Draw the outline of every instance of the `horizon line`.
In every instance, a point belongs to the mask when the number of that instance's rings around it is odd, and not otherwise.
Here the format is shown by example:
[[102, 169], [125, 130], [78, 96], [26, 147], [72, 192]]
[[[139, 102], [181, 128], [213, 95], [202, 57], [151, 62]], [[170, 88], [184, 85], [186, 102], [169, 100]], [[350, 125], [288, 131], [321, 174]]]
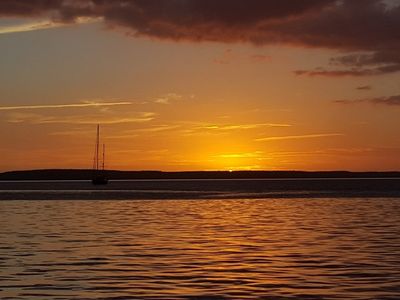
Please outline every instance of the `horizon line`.
[[[193, 172], [202, 173], [212, 173], [223, 172], [227, 173], [250, 172], [258, 173], [261, 172], [286, 172], [319, 173], [336, 173], [340, 172], [345, 173], [400, 173], [400, 170], [368, 170], [364, 171], [348, 170], [342, 169], [344, 170], [304, 170], [294, 169], [280, 170], [276, 169], [266, 170], [225, 170], [188, 170], [178, 171], [156, 170], [147, 169], [137, 170], [131, 170], [109, 169], [104, 170], [110, 172], [147, 172], [170, 173], [195, 173]], [[12, 170], [0, 171], [0, 174], [8, 173], [13, 172], [27, 172], [50, 171], [94, 171], [90, 168], [83, 168], [85, 169], [77, 168], [47, 168], [43, 169], [32, 169]]]

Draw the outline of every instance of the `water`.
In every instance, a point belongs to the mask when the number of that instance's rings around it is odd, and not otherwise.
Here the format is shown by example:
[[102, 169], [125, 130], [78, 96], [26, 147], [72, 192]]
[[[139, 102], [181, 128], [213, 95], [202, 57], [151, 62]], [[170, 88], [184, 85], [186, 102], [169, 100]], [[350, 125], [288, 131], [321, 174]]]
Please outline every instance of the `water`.
[[[139, 200], [0, 200], [0, 299], [279, 299], [400, 299], [400, 197], [333, 197], [291, 198], [287, 196], [282, 198], [253, 199]], [[32, 190], [33, 183], [26, 189]], [[38, 190], [44, 191], [42, 185]]]
[[0, 200], [34, 200], [48, 200], [75, 199], [79, 200], [86, 199], [120, 200], [127, 199], [235, 199], [252, 198], [295, 198], [348, 197], [400, 197], [400, 178], [372, 179], [241, 179], [234, 180], [230, 179], [210, 180], [127, 180], [111, 181], [107, 186], [94, 186], [88, 181], [10, 181], [0, 181]]

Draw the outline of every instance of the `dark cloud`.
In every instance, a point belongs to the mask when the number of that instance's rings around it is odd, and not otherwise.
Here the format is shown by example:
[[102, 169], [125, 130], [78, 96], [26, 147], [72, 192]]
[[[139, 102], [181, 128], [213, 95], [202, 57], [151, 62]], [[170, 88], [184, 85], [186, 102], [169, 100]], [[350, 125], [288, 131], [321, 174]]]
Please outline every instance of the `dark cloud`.
[[365, 76], [378, 75], [400, 71], [400, 4], [387, 6], [381, 0], [219, 0], [31, 0], [1, 0], [0, 5], [0, 16], [39, 16], [48, 15], [61, 21], [72, 22], [79, 17], [102, 17], [110, 27], [124, 29], [131, 35], [179, 41], [200, 42], [247, 43], [258, 45], [280, 44], [305, 47], [334, 49], [348, 54], [332, 59], [328, 70], [298, 70], [296, 75], [321, 76]]
[[342, 104], [349, 104], [366, 103], [378, 105], [396, 106], [400, 106], [400, 95], [393, 95], [395, 96], [383, 97], [371, 98], [367, 99], [347, 100], [338, 100], [334, 101], [335, 103]]
[[399, 106], [400, 104], [400, 95], [396, 95], [396, 96], [387, 97], [377, 98], [372, 99], [368, 102], [375, 104], [380, 104], [394, 106]]
[[26, 17], [39, 16], [51, 13], [53, 11], [59, 11], [62, 5], [63, 0], [0, 0], [0, 16], [7, 16], [11, 17], [16, 16], [22, 16]]
[[[363, 53], [359, 54], [353, 54], [332, 58], [329, 64], [334, 68], [343, 68], [341, 69], [335, 69], [327, 70], [323, 69], [309, 70], [301, 70], [295, 71], [295, 75], [320, 76], [340, 77], [347, 76], [368, 76], [388, 74], [400, 71], [400, 52], [386, 49], [384, 50], [377, 50], [376, 52], [368, 54]], [[393, 47], [400, 50], [400, 47]]]
[[300, 70], [294, 71], [295, 74], [299, 76], [318, 77], [316, 76], [325, 77], [339, 77], [356, 76], [354, 77], [361, 76], [368, 76], [384, 74], [384, 73], [374, 70], [359, 68], [354, 68], [339, 70], [329, 70], [318, 68], [319, 69], [311, 70]]

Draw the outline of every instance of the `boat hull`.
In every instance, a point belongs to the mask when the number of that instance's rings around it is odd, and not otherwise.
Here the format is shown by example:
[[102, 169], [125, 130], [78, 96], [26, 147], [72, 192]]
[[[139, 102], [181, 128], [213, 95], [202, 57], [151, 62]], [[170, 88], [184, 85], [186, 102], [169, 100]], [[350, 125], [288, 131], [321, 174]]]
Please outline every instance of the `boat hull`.
[[108, 179], [104, 177], [97, 177], [92, 179], [92, 184], [95, 185], [104, 185], [108, 184]]

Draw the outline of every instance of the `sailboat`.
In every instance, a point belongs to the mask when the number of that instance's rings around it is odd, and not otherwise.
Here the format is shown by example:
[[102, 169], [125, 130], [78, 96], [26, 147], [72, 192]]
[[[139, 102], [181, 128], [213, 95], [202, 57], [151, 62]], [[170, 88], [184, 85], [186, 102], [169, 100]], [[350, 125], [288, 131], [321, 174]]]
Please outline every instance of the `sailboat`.
[[[97, 125], [96, 144], [95, 149], [95, 153], [93, 163], [93, 171], [92, 184], [95, 185], [106, 185], [108, 182], [108, 178], [106, 177], [105, 170], [105, 144], [103, 144], [102, 149], [102, 153], [100, 153], [100, 125]], [[101, 162], [100, 160], [100, 156], [102, 156]]]

